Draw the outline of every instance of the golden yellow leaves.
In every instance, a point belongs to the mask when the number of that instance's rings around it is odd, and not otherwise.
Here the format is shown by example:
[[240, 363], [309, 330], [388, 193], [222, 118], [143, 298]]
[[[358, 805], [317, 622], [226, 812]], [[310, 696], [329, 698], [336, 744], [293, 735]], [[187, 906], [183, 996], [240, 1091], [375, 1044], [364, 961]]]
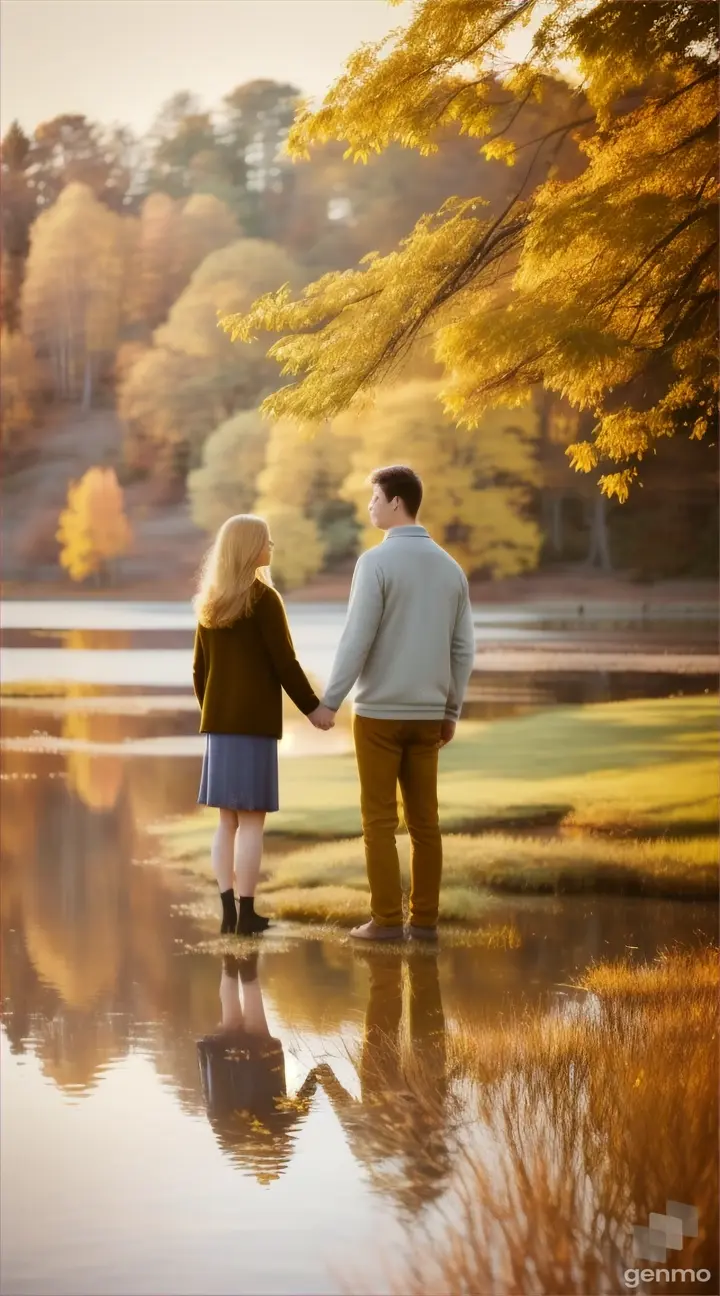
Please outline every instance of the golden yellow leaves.
[[567, 448], [566, 453], [570, 459], [572, 468], [576, 471], [587, 473], [596, 467], [598, 463], [598, 456], [596, 448], [590, 442], [582, 442], [572, 444]]
[[514, 143], [506, 139], [498, 138], [483, 146], [481, 151], [487, 160], [500, 160], [510, 167], [515, 164], [517, 156], [517, 150]]
[[618, 473], [604, 475], [597, 480], [602, 493], [609, 498], [616, 497], [620, 503], [624, 503], [628, 499], [631, 484], [638, 474], [636, 468], [630, 468]]
[[126, 552], [132, 543], [132, 531], [124, 511], [123, 494], [114, 469], [94, 467], [88, 470], [80, 481], [70, 484], [66, 509], [60, 514], [57, 538], [61, 546], [60, 562], [74, 581], [82, 581], [89, 575], [101, 572], [112, 559]]
[[[519, 5], [510, 13], [502, 0], [420, 0], [406, 27], [387, 42], [359, 49], [317, 113], [303, 112], [291, 135], [295, 150], [333, 138], [344, 142], [347, 156], [361, 161], [395, 141], [424, 153], [437, 148], [439, 125], [457, 123], [462, 134], [487, 138], [495, 128], [499, 101], [550, 105], [540, 123], [549, 138], [592, 125], [587, 99], [596, 109], [598, 130], [582, 143], [587, 165], [569, 181], [554, 174], [496, 224], [477, 220], [476, 203], [450, 199], [438, 213], [423, 218], [393, 254], [368, 260], [359, 270], [325, 276], [295, 301], [287, 288], [260, 299], [246, 315], [223, 321], [233, 337], [251, 338], [259, 330], [287, 333], [269, 351], [285, 375], [297, 379], [264, 402], [263, 411], [310, 425], [349, 409], [388, 376], [421, 336], [430, 337], [448, 378], [444, 405], [464, 429], [480, 429], [490, 408], [521, 406], [536, 385], [559, 394], [578, 412], [592, 411], [597, 422], [591, 440], [577, 441], [575, 427], [566, 429], [573, 469], [592, 473], [603, 461], [642, 461], [658, 438], [679, 433], [701, 439], [717, 406], [716, 110], [715, 77], [700, 36], [710, 21], [699, 6], [689, 7], [680, 30], [665, 6], [575, 6], [559, 0], [548, 6], [528, 57], [502, 80], [504, 95], [494, 95], [489, 61], [533, 8]], [[547, 73], [556, 58], [570, 58], [586, 72], [586, 99], [554, 116], [558, 84]], [[513, 165], [516, 149], [507, 129], [481, 147], [485, 157]], [[600, 478], [601, 490], [623, 500], [636, 476], [634, 467]], [[614, 106], [632, 90], [637, 105], [620, 113]]]

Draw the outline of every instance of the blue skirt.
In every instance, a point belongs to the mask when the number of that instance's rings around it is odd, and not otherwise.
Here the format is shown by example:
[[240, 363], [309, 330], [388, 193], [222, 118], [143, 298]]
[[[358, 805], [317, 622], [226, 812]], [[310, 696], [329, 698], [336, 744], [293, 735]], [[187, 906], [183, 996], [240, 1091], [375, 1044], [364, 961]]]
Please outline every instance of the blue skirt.
[[278, 785], [278, 739], [270, 736], [208, 733], [202, 769], [198, 803], [218, 808], [272, 812], [279, 810]]

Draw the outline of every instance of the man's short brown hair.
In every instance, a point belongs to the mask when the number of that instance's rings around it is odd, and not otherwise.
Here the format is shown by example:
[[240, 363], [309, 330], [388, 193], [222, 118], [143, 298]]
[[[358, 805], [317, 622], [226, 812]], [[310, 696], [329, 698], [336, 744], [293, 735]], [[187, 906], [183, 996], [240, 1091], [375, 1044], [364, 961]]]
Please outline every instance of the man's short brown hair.
[[422, 501], [423, 491], [422, 481], [416, 472], [408, 466], [402, 465], [393, 465], [374, 470], [370, 477], [371, 484], [380, 486], [388, 502], [397, 497], [401, 499], [408, 514], [413, 518], [417, 515]]

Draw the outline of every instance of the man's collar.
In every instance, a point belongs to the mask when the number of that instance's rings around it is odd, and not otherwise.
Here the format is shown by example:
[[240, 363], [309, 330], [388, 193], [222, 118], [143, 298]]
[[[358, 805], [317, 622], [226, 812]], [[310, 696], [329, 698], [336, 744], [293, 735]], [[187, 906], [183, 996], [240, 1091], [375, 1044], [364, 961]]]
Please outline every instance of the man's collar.
[[388, 529], [385, 536], [385, 541], [389, 540], [395, 536], [410, 537], [428, 537], [429, 533], [421, 524], [407, 524], [394, 527]]

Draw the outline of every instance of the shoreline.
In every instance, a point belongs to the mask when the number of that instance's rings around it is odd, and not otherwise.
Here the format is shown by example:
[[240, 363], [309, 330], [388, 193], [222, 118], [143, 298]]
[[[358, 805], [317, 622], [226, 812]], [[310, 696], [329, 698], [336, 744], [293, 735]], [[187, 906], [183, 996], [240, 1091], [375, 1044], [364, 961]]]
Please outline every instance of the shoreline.
[[[628, 575], [607, 576], [581, 567], [495, 580], [470, 579], [470, 590], [472, 602], [499, 610], [507, 604], [521, 605], [529, 610], [543, 604], [561, 604], [587, 614], [591, 605], [599, 603], [622, 606], [624, 610], [635, 604], [641, 616], [654, 608], [680, 609], [694, 606], [716, 618], [720, 611], [720, 595], [715, 578], [671, 579], [653, 582], [635, 580]], [[189, 603], [194, 583], [186, 579], [118, 582], [104, 587], [76, 586], [63, 580], [25, 581], [14, 578], [5, 580], [0, 587], [0, 598], [4, 601], [67, 601], [88, 602], [103, 601], [176, 602]], [[321, 603], [346, 605], [348, 599], [352, 570], [320, 575], [304, 587], [290, 591], [282, 596], [289, 604]]]

